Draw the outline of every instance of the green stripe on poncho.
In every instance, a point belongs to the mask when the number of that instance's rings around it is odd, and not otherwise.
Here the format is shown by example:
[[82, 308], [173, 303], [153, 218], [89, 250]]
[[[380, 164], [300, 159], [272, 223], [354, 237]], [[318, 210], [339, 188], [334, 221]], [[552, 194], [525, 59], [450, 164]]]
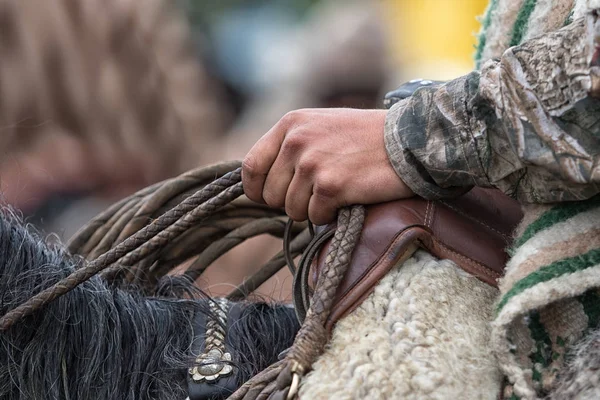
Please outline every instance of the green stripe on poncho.
[[474, 57], [477, 68], [488, 58], [500, 57], [503, 51], [509, 47], [521, 44], [531, 32], [530, 37], [558, 29], [573, 20], [575, 5], [587, 0], [491, 0], [481, 20], [481, 30], [479, 34]]
[[541, 398], [548, 394], [556, 381], [558, 372], [563, 369], [567, 351], [591, 329], [600, 324], [600, 297], [598, 291], [600, 287], [600, 195], [584, 202], [570, 203], [549, 207], [541, 214], [537, 208], [538, 217], [522, 230], [521, 238], [517, 238], [513, 255], [507, 266], [506, 274], [500, 283], [501, 296], [496, 308], [496, 318], [493, 323], [493, 344], [502, 369], [510, 384], [505, 391], [505, 398], [518, 399], [534, 399]]

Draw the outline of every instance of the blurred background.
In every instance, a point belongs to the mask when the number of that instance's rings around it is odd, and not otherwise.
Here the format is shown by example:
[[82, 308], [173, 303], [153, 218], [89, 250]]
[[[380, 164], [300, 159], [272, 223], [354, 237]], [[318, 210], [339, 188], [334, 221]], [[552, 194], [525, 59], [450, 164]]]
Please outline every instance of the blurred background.
[[[476, 18], [483, 13], [488, 0], [50, 0], [0, 0], [0, 189], [4, 201], [20, 210], [29, 222], [65, 241], [87, 221], [118, 199], [148, 185], [200, 165], [242, 157], [261, 136], [289, 110], [307, 107], [381, 108], [382, 95], [408, 80], [418, 78], [446, 80], [470, 72], [479, 23]], [[227, 255], [202, 285], [219, 293], [219, 286], [237, 282], [280, 249], [280, 242], [259, 237], [250, 246]], [[284, 270], [262, 294], [285, 299], [289, 294], [280, 288], [291, 279]], [[227, 267], [238, 263], [242, 253], [247, 269]]]

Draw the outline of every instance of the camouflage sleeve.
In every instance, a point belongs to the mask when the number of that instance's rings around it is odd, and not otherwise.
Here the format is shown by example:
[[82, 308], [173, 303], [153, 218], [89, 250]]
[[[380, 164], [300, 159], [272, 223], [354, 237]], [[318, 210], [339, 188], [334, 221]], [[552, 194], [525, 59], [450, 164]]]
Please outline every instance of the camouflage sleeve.
[[594, 40], [597, 23], [597, 15], [591, 14], [558, 31], [529, 41], [507, 50], [499, 60], [490, 60], [479, 70], [440, 86], [421, 87], [410, 97], [397, 103], [390, 109], [386, 123], [385, 141], [389, 157], [397, 173], [415, 193], [429, 199], [455, 196], [468, 190], [473, 186], [496, 187], [524, 202], [550, 202], [586, 199], [600, 192], [600, 101], [593, 96], [599, 86]]

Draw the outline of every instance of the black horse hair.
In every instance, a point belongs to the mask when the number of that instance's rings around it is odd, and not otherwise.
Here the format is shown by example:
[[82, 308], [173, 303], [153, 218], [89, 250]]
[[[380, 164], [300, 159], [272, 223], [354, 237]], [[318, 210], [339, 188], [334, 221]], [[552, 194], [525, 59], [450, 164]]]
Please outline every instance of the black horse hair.
[[[0, 334], [0, 399], [7, 400], [153, 399], [184, 400], [187, 395], [187, 371], [192, 359], [190, 349], [194, 333], [193, 324], [195, 312], [203, 312], [209, 316], [208, 298], [190, 284], [187, 292], [195, 295], [193, 299], [143, 296], [140, 292], [112, 287], [101, 277], [95, 276]], [[86, 262], [80, 257], [71, 255], [61, 243], [50, 243], [31, 227], [25, 225], [10, 208], [4, 207], [0, 210], [0, 314], [4, 314], [71, 273]], [[283, 305], [247, 302], [240, 318], [227, 335], [235, 350], [234, 361], [240, 384], [276, 360], [279, 353], [290, 346], [298, 328], [292, 309]]]

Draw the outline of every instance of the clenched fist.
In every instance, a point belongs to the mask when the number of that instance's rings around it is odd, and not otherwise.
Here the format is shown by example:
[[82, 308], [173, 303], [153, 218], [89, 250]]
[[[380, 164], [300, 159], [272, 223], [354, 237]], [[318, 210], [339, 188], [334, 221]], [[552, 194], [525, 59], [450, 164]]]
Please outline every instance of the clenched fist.
[[413, 196], [412, 192], [400, 179], [389, 162], [384, 143], [385, 110], [325, 109], [305, 109], [288, 113], [265, 135], [257, 142], [244, 159], [242, 176], [245, 193], [252, 200], [265, 203], [272, 207], [284, 207], [287, 214], [293, 219], [299, 221], [309, 219], [316, 224], [329, 223], [334, 219], [338, 208], [353, 204], [369, 204], [383, 202]]

